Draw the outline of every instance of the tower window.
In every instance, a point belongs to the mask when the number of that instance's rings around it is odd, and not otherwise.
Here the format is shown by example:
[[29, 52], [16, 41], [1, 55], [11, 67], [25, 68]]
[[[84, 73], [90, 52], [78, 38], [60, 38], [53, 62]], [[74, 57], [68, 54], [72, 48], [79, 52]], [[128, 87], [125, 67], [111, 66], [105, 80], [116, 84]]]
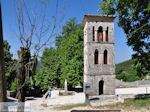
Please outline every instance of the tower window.
[[99, 62], [98, 57], [98, 50], [97, 49], [95, 50], [94, 59], [95, 57], [94, 62], [96, 64], [98, 64], [98, 60]]
[[95, 41], [95, 30], [93, 25], [93, 41]]
[[98, 42], [103, 41], [103, 29], [101, 25], [98, 29], [97, 36], [97, 40]]
[[101, 80], [99, 82], [99, 95], [103, 94], [104, 82], [105, 81]]
[[106, 35], [106, 40], [108, 43], [108, 28], [107, 26]]
[[108, 54], [106, 49], [104, 52], [104, 64], [105, 64], [109, 63], [107, 62], [108, 60], [108, 55], [107, 57]]

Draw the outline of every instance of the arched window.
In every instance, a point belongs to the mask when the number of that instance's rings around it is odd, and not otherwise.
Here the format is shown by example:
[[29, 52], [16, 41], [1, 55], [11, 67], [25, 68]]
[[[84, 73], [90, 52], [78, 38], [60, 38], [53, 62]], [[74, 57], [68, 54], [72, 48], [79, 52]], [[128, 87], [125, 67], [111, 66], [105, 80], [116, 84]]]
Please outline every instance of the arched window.
[[106, 42], [108, 42], [108, 28], [107, 26], [106, 35]]
[[94, 55], [94, 63], [97, 64], [98, 64], [98, 60], [99, 62], [98, 57], [99, 57], [98, 54], [98, 50], [96, 48]]
[[101, 25], [98, 29], [97, 36], [97, 40], [98, 42], [103, 41], [103, 29]]
[[93, 41], [95, 41], [95, 30], [93, 25]]
[[99, 95], [103, 94], [103, 90], [104, 86], [103, 88], [104, 84], [104, 82], [105, 81], [101, 80], [99, 82]]
[[104, 64], [105, 64], [109, 63], [106, 61], [108, 61], [107, 57], [108, 59], [108, 53], [106, 49], [104, 52]]

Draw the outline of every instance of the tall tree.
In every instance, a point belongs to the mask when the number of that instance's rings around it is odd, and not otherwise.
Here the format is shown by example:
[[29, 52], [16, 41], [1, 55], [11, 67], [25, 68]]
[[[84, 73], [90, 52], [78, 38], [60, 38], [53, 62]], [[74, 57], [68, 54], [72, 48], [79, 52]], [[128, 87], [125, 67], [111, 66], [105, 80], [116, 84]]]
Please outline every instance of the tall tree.
[[69, 88], [72, 88], [78, 85], [82, 85], [83, 77], [83, 28], [81, 24], [77, 24], [76, 20], [74, 17], [72, 20], [71, 18], [63, 28], [62, 32], [62, 36], [58, 37], [56, 43], [60, 59], [61, 69], [61, 73], [62, 73], [60, 78], [61, 80], [61, 86], [63, 87], [65, 79], [67, 79]]
[[[4, 57], [5, 69], [5, 73], [7, 85], [7, 89], [10, 89], [11, 87], [11, 82], [13, 85], [16, 75], [16, 60], [12, 58], [13, 56], [11, 52], [10, 51], [11, 46], [9, 44], [5, 39], [4, 44]], [[13, 89], [15, 89], [14, 87]]]
[[83, 28], [81, 24], [77, 24], [76, 19], [74, 18], [72, 19], [70, 19], [63, 27], [61, 35], [56, 38], [56, 46], [53, 48], [46, 48], [42, 56], [41, 63], [41, 68], [38, 70], [36, 75], [35, 76], [36, 85], [40, 87], [43, 90], [47, 90], [48, 86], [55, 87], [64, 87], [64, 83], [66, 78], [68, 83], [69, 89], [71, 89], [75, 87], [75, 86], [80, 85], [82, 86], [83, 82]]
[[46, 48], [43, 53], [41, 60], [41, 65], [36, 74], [34, 78], [35, 80], [36, 86], [37, 86], [43, 91], [45, 91], [49, 88], [47, 87], [51, 87], [51, 88], [55, 87], [59, 88], [60, 84], [60, 78], [59, 78], [61, 73], [59, 72], [61, 72], [60, 69], [59, 56], [57, 52], [57, 49], [53, 48]]
[[138, 72], [137, 72], [140, 77], [143, 78], [144, 78], [145, 75], [150, 74], [150, 33], [150, 1], [148, 0], [123, 0], [125, 1], [119, 0], [103, 0], [103, 1], [100, 5], [100, 11], [104, 14], [110, 15], [115, 14], [118, 16], [118, 23], [120, 27], [122, 27], [126, 35], [127, 40], [127, 44], [132, 47], [133, 51], [134, 51], [133, 58], [135, 60], [135, 64]]
[[[46, 11], [46, 4], [43, 2], [39, 0], [35, 2], [39, 2], [40, 5], [38, 7], [37, 4], [35, 10], [33, 7], [34, 3], [33, 1], [32, 6], [27, 3], [28, 2], [30, 2], [26, 0], [16, 0], [17, 8], [16, 13], [17, 11], [17, 21], [18, 33], [18, 37], [20, 41], [21, 44], [20, 51], [18, 51], [18, 58], [19, 56], [17, 75], [17, 92], [16, 99], [17, 97], [19, 102], [24, 102], [25, 100], [25, 96], [28, 85], [27, 84], [29, 79], [32, 79], [32, 76], [35, 72], [36, 65], [39, 52], [41, 51], [43, 47], [50, 43], [50, 39], [53, 37], [56, 26], [55, 28], [55, 22], [54, 20], [54, 24], [49, 25], [51, 24], [48, 21], [49, 18], [47, 18], [45, 13]], [[31, 53], [31, 49], [33, 53], [35, 58], [33, 59], [31, 59], [32, 54]], [[21, 108], [21, 111], [23, 111], [23, 108]], [[30, 11], [29, 9], [30, 7]]]

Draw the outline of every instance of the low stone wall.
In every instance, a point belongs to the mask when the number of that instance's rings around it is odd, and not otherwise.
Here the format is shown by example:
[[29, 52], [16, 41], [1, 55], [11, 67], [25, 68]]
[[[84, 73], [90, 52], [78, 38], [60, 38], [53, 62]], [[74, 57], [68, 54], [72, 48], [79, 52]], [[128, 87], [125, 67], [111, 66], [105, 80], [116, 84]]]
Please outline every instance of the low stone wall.
[[59, 96], [56, 98], [51, 98], [47, 99], [47, 105], [65, 105], [76, 104], [85, 103], [86, 100], [85, 95], [84, 93], [75, 93], [74, 95], [64, 96]]
[[139, 87], [125, 88], [116, 88], [115, 93], [116, 95], [120, 95], [131, 94], [135, 95], [142, 94], [150, 94], [150, 86], [148, 87]]
[[124, 82], [120, 80], [116, 79], [115, 84], [116, 82], [116, 88], [120, 88], [121, 87], [125, 88], [136, 87], [146, 86], [150, 86], [150, 80], [140, 80], [132, 82]]

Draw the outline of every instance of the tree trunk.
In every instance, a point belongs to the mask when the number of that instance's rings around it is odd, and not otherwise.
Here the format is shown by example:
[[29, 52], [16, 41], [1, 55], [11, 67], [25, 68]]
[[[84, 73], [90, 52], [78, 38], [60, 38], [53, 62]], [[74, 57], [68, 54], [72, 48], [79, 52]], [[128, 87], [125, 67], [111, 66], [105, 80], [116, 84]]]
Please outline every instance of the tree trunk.
[[[5, 79], [4, 64], [4, 53], [3, 46], [4, 48], [3, 41], [3, 36], [2, 25], [2, 21], [1, 6], [1, 2], [0, 4], [0, 102], [6, 102], [6, 86], [5, 88], [6, 84], [5, 86], [6, 82], [5, 84]], [[1, 103], [0, 105], [0, 111], [5, 108], [3, 106]]]
[[16, 98], [18, 99], [18, 103], [19, 101], [21, 105], [19, 105], [18, 110], [18, 111], [22, 111], [23, 112], [24, 108], [24, 106], [23, 102], [25, 102], [26, 88], [26, 77], [27, 77], [25, 66], [29, 61], [30, 57], [30, 53], [29, 49], [21, 47], [21, 51], [18, 51], [19, 63], [18, 62], [17, 75], [17, 93]]
[[0, 102], [5, 102], [6, 100], [6, 92], [5, 83], [6, 85], [5, 80], [5, 75], [4, 72], [5, 74], [4, 69], [4, 54], [3, 45], [4, 47], [3, 42], [3, 38], [2, 23], [1, 8], [1, 3], [0, 5]]

